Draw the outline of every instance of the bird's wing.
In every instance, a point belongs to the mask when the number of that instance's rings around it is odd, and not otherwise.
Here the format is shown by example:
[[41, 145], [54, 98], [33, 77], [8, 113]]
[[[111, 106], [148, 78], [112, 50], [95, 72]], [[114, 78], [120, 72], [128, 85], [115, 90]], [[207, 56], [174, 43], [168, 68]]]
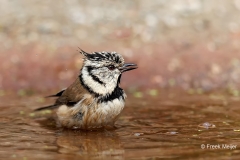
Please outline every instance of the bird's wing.
[[81, 100], [86, 94], [90, 94], [81, 84], [79, 78], [77, 78], [74, 83], [69, 86], [68, 88], [57, 93], [57, 94], [55, 95], [60, 97], [56, 100], [55, 104], [36, 109], [36, 111], [38, 111], [48, 109], [53, 109], [59, 107], [61, 105], [66, 105], [70, 107], [73, 106]]
[[46, 96], [46, 98], [51, 97], [60, 97], [66, 89], [67, 88], [63, 89], [57, 93], [53, 95]]

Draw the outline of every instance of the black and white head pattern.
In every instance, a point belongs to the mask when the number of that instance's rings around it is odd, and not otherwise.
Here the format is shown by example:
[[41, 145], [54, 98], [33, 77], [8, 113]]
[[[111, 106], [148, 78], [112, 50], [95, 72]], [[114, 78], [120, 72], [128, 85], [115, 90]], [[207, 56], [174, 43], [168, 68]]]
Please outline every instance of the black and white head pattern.
[[95, 52], [91, 53], [91, 54], [81, 50], [81, 52], [84, 56], [84, 63], [80, 74], [80, 78], [83, 84], [88, 90], [96, 95], [104, 97], [109, 96], [116, 95], [113, 97], [123, 94], [123, 93], [122, 89], [118, 87], [118, 83], [120, 82], [121, 74], [119, 67], [123, 67], [124, 61], [123, 57], [119, 54], [115, 52]]

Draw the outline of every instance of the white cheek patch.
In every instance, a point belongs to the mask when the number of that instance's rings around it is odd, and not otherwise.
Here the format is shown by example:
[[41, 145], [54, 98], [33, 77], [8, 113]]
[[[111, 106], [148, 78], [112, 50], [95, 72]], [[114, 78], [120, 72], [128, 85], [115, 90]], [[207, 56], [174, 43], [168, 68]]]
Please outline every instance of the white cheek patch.
[[86, 67], [85, 66], [82, 70], [82, 77], [85, 84], [90, 88], [91, 88], [91, 90], [98, 94], [103, 95], [109, 94], [112, 93], [115, 88], [117, 84], [118, 83], [114, 80], [117, 78], [113, 78], [113, 80], [105, 83], [107, 83], [107, 85], [103, 85], [99, 83], [94, 80], [93, 79], [89, 74]]

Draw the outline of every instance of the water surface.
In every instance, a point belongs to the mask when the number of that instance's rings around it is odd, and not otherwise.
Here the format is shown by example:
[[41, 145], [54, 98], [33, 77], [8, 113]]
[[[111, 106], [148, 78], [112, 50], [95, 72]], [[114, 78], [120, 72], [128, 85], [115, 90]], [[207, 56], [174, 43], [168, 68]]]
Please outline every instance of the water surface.
[[[54, 114], [48, 111], [36, 113], [31, 111], [43, 105], [53, 103], [52, 99], [45, 101], [40, 96], [24, 97], [20, 98], [14, 97], [2, 97], [0, 104], [1, 109], [0, 116], [0, 159], [57, 159], [61, 160], [68, 159], [155, 159], [179, 159], [183, 158], [190, 159], [194, 158], [203, 159], [240, 159], [240, 99], [237, 97], [225, 96], [221, 94], [193, 95], [178, 93], [173, 93], [164, 92], [154, 97], [136, 98], [132, 97], [128, 97], [126, 106], [120, 118], [116, 124], [117, 130], [90, 131], [86, 132], [78, 130], [68, 130], [56, 127], [54, 119]], [[221, 148], [217, 148], [218, 144]], [[237, 145], [235, 149], [233, 145]]]

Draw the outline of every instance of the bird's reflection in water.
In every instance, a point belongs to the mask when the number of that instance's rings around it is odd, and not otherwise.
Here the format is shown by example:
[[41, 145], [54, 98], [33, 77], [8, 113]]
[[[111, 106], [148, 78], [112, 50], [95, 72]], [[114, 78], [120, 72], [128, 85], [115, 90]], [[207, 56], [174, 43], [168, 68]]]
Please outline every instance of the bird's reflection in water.
[[75, 154], [90, 157], [102, 158], [113, 157], [118, 159], [122, 159], [123, 158], [124, 150], [122, 146], [119, 138], [115, 131], [90, 131], [86, 132], [80, 131], [66, 130], [62, 130], [59, 134], [57, 138], [57, 144], [59, 147], [59, 151], [60, 153], [69, 154]]
[[45, 118], [36, 120], [42, 127], [52, 131], [56, 133], [56, 144], [58, 148], [57, 152], [61, 153], [59, 156], [62, 158], [71, 159], [86, 158], [90, 158], [90, 159], [94, 158], [107, 159], [105, 158], [116, 159], [124, 159], [124, 149], [121, 143], [121, 141], [118, 135], [115, 130], [108, 130], [102, 129], [104, 130], [90, 131], [77, 130], [65, 129], [56, 127], [56, 122], [53, 117], [47, 117], [49, 118]]

